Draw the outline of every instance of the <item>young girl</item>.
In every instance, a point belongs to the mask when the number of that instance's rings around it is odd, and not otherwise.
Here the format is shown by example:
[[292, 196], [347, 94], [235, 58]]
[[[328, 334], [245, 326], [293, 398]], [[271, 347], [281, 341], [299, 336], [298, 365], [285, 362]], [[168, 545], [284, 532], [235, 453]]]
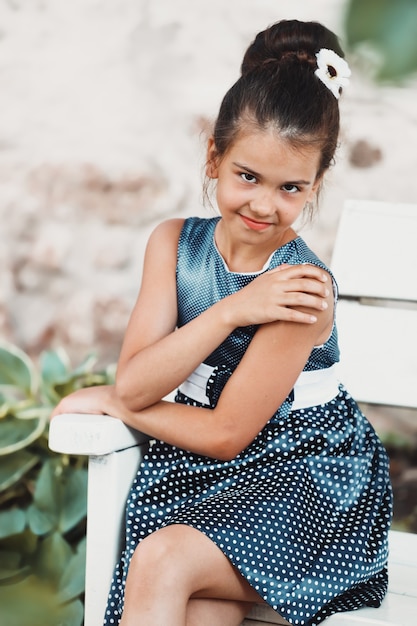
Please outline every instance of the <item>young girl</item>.
[[[338, 381], [334, 366], [339, 359], [335, 321], [336, 284], [331, 273], [293, 230], [294, 221], [314, 202], [337, 146], [339, 126], [338, 97], [350, 73], [336, 36], [320, 24], [284, 20], [259, 33], [244, 56], [241, 76], [224, 97], [207, 152], [206, 174], [216, 182], [219, 217], [169, 220], [156, 228], [147, 245], [141, 290], [130, 320], [119, 361], [116, 386], [82, 390], [65, 399], [54, 412], [105, 412], [144, 432], [155, 440], [139, 470], [127, 503], [125, 548], [114, 574], [104, 624], [127, 626], [239, 626], [254, 602], [266, 602], [292, 624], [315, 625], [334, 612], [379, 605], [387, 589], [387, 534], [392, 511], [387, 456], [375, 433], [345, 388]], [[178, 387], [175, 404], [162, 399]]]

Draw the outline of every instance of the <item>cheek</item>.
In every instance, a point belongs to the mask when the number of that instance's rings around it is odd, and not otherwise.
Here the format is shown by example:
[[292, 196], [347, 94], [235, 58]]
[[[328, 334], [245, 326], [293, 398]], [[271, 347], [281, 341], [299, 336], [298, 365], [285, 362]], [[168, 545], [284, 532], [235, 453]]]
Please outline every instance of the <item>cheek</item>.
[[239, 199], [240, 197], [239, 193], [235, 190], [229, 185], [223, 185], [220, 183], [218, 183], [217, 188], [217, 197], [218, 203], [221, 203], [225, 208], [239, 203]]
[[303, 199], [295, 203], [291, 203], [291, 206], [287, 206], [282, 209], [281, 216], [281, 221], [289, 224], [293, 224], [302, 214], [306, 203], [306, 199]]

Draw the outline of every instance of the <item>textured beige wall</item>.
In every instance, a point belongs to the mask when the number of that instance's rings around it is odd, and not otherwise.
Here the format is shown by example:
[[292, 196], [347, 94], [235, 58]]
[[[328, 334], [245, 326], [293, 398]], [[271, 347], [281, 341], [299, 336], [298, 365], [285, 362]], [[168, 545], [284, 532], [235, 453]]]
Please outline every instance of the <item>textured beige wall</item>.
[[[104, 362], [116, 360], [124, 328], [138, 289], [145, 242], [155, 223], [167, 215], [203, 214], [210, 210], [201, 206], [201, 169], [204, 153], [204, 132], [217, 110], [222, 95], [237, 76], [242, 53], [256, 31], [281, 18], [317, 19], [343, 34], [343, 0], [142, 0], [8, 0], [0, 4], [0, 334], [34, 354], [49, 346], [64, 345], [76, 361], [94, 348]], [[328, 262], [341, 206], [347, 197], [415, 202], [414, 180], [417, 169], [417, 123], [415, 89], [376, 88], [357, 73], [341, 103], [344, 130], [336, 168], [330, 174], [322, 200], [321, 213], [314, 226], [303, 231], [308, 242]]]

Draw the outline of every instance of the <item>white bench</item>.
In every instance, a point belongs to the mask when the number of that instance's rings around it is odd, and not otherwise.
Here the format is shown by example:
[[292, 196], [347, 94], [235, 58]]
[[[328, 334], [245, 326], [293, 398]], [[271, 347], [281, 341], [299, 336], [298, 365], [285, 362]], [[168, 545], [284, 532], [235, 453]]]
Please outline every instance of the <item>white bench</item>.
[[[417, 249], [417, 205], [400, 205], [357, 201], [347, 203], [341, 218], [331, 264], [340, 286], [340, 301], [338, 307], [338, 323], [342, 356], [341, 378], [356, 399], [363, 402], [417, 408]], [[101, 626], [114, 565], [119, 555], [124, 523], [124, 504], [147, 441], [147, 437], [108, 416], [80, 415], [61, 415], [54, 419], [50, 426], [49, 445], [56, 452], [89, 455], [89, 469], [85, 617], [84, 626]], [[364, 608], [357, 611], [333, 615], [324, 622], [330, 626], [415, 626], [417, 622], [417, 535], [390, 531], [389, 588], [387, 596], [380, 608]], [[270, 609], [258, 604], [244, 622], [245, 626], [287, 624]]]

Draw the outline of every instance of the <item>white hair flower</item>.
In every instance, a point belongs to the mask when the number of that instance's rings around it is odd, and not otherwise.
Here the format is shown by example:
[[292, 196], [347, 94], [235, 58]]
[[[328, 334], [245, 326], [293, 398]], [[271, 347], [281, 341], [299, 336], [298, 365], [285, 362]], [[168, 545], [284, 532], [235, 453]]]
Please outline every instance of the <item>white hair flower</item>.
[[351, 72], [347, 62], [331, 49], [322, 48], [316, 55], [318, 68], [315, 70], [315, 74], [330, 90], [338, 100], [340, 96], [340, 88], [348, 85]]

